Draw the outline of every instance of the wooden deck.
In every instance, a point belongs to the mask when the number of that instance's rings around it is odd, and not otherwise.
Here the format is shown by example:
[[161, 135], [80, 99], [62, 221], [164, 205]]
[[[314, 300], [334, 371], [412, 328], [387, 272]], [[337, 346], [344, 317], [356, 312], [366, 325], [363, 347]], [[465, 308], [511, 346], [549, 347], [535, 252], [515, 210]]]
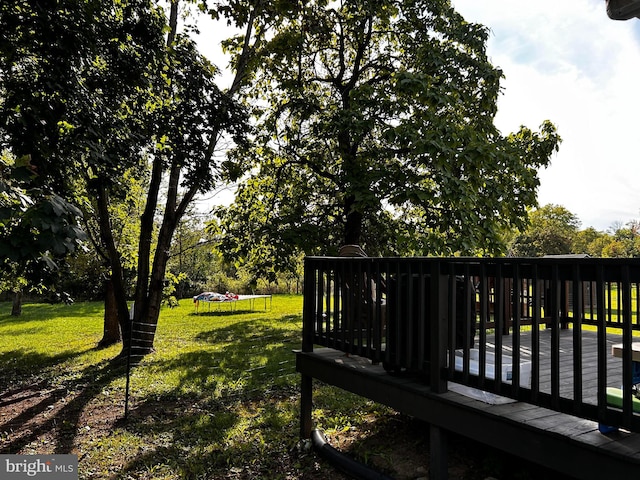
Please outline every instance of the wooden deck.
[[[584, 329], [581, 334], [583, 378], [582, 395], [585, 402], [597, 406], [597, 345], [595, 332]], [[572, 329], [559, 330], [560, 334], [559, 362], [561, 366], [559, 373], [559, 380], [560, 396], [567, 398], [574, 398], [573, 364]], [[541, 329], [539, 338], [540, 386], [540, 392], [551, 393], [551, 371], [551, 329]], [[622, 359], [608, 354], [607, 359], [607, 386], [621, 387], [622, 382]], [[522, 361], [530, 360], [533, 351], [530, 332], [523, 332], [520, 337], [521, 341], [520, 354]], [[512, 356], [512, 335], [505, 335], [501, 337], [503, 355]], [[607, 335], [607, 352], [611, 352], [611, 346], [622, 342], [622, 335]], [[495, 352], [495, 340], [493, 336], [487, 336], [487, 352]]]
[[[420, 379], [408, 374], [390, 375], [379, 365], [373, 365], [370, 360], [327, 348], [320, 348], [310, 352], [297, 352], [297, 369], [302, 375], [302, 400], [301, 427], [303, 436], [311, 429], [311, 381], [316, 379], [389, 406], [399, 411], [423, 420], [431, 424], [431, 479], [446, 479], [446, 442], [435, 441], [443, 438], [446, 432], [452, 432], [523, 458], [546, 466], [563, 474], [580, 479], [603, 479], [622, 475], [634, 479], [640, 469], [640, 434], [620, 431], [605, 435], [600, 433], [596, 422], [525, 403], [512, 401], [499, 404], [487, 403], [451, 390], [442, 394], [436, 394]], [[539, 340], [540, 392], [551, 391], [552, 381], [559, 382], [563, 397], [574, 398], [572, 330], [560, 330], [560, 379], [553, 379], [544, 372], [551, 372], [551, 330], [541, 330]], [[581, 393], [583, 401], [596, 405], [596, 337], [592, 332], [582, 331], [583, 378], [588, 380], [583, 381]], [[609, 355], [607, 359], [607, 385], [619, 387], [621, 383], [622, 359]], [[531, 335], [522, 332], [520, 354], [523, 362], [532, 355]], [[511, 336], [501, 336], [503, 355], [511, 355]], [[621, 342], [621, 337], [609, 336], [607, 340], [609, 353], [611, 345]], [[495, 348], [494, 337], [487, 337], [487, 352]]]

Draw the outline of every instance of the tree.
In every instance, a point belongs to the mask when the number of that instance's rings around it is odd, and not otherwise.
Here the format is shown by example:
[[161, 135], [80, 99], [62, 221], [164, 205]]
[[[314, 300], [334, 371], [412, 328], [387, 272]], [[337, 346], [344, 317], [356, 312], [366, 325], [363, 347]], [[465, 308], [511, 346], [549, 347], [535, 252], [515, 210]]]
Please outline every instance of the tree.
[[[197, 50], [193, 42], [187, 38], [176, 35], [175, 12], [179, 4], [177, 0], [171, 3], [172, 14], [167, 43], [169, 58], [167, 78], [166, 105], [159, 112], [156, 124], [162, 127], [155, 137], [156, 148], [152, 157], [150, 178], [145, 207], [141, 219], [134, 315], [132, 325], [131, 347], [137, 355], [144, 355], [152, 351], [163, 296], [162, 292], [172, 239], [178, 224], [197, 194], [212, 190], [221, 177], [220, 167], [214, 159], [215, 149], [222, 135], [226, 133], [240, 144], [243, 140], [247, 123], [242, 108], [232, 99], [233, 91], [222, 92], [215, 83], [215, 69]], [[164, 193], [164, 206], [155, 251], [152, 256], [151, 243], [159, 198], [163, 178], [167, 181]]]
[[621, 257], [625, 258], [640, 257], [640, 222], [635, 220], [628, 222], [625, 227], [621, 223], [617, 223], [612, 226], [613, 233], [610, 238], [608, 243], [605, 244], [602, 249], [602, 256], [607, 257]]
[[[94, 197], [98, 208], [94, 215], [103, 219], [103, 234], [109, 230], [107, 211], [108, 197], [123, 193], [121, 180], [125, 172], [136, 168], [141, 175], [147, 165], [141, 153], [147, 147], [150, 136], [150, 118], [147, 113], [153, 86], [149, 71], [162, 71], [164, 52], [162, 15], [145, 0], [119, 2], [100, 0], [49, 2], [13, 0], [2, 3], [0, 21], [3, 31], [10, 31], [0, 46], [2, 65], [2, 89], [4, 93], [2, 136], [6, 146], [16, 157], [29, 157], [38, 175], [30, 182], [36, 187], [54, 191], [77, 205], [86, 194]], [[113, 278], [120, 282], [119, 255], [112, 250], [110, 256]], [[128, 310], [122, 287], [117, 289], [120, 323]]]
[[589, 228], [580, 231], [575, 234], [573, 241], [572, 252], [579, 254], [587, 254], [592, 257], [602, 257], [603, 248], [609, 241], [608, 235], [606, 233], [598, 231], [592, 227], [587, 227]]
[[85, 237], [78, 223], [80, 218], [80, 210], [56, 194], [46, 189], [30, 185], [30, 180], [37, 175], [28, 155], [17, 160], [6, 150], [0, 157], [0, 259], [1, 290], [10, 290], [15, 294], [12, 315], [18, 316], [21, 312], [22, 289], [28, 286], [41, 291], [54, 285], [59, 271], [61, 260], [67, 255], [76, 251]]
[[240, 187], [233, 206], [219, 211], [224, 237], [221, 249], [235, 259], [255, 265], [256, 276], [294, 268], [297, 253], [336, 252], [340, 244], [361, 243], [370, 254], [471, 254], [504, 251], [503, 231], [525, 226], [527, 208], [536, 204], [537, 168], [547, 165], [560, 140], [553, 126], [546, 121], [537, 133], [526, 128], [503, 137], [493, 124], [502, 73], [488, 62], [485, 49], [488, 29], [467, 22], [451, 8], [449, 1], [421, 1], [382, 0], [343, 2], [312, 1], [284, 12], [269, 41], [261, 50], [262, 55], [245, 102], [252, 105], [257, 132], [249, 148], [235, 149], [234, 158], [253, 172]]
[[[246, 125], [241, 108], [214, 84], [215, 68], [200, 55], [190, 38], [177, 34], [178, 1], [171, 1], [169, 18], [149, 0], [99, 0], [50, 2], [11, 0], [1, 6], [0, 28], [11, 34], [0, 46], [4, 118], [2, 137], [15, 156], [30, 155], [42, 181], [75, 199], [87, 194], [95, 208], [94, 215], [98, 222], [102, 247], [107, 253], [119, 324], [123, 332], [123, 355], [132, 348], [139, 357], [151, 351], [159, 314], [169, 249], [175, 228], [195, 195], [209, 190], [219, 178], [220, 168], [214, 157], [217, 143], [225, 132], [240, 141]], [[114, 230], [112, 199], [124, 199], [126, 187], [121, 180], [129, 172], [146, 181], [145, 206], [141, 215], [137, 254], [134, 321], [129, 322], [125, 273]]]
[[103, 336], [98, 345], [103, 347], [122, 341], [121, 323], [118, 318], [118, 306], [113, 277], [110, 273], [112, 262], [104, 240], [105, 228], [103, 223], [108, 222], [109, 240], [114, 242], [118, 255], [119, 268], [122, 273], [121, 286], [127, 293], [127, 298], [132, 293], [137, 263], [137, 249], [140, 232], [140, 218], [144, 202], [146, 182], [133, 177], [131, 171], [126, 171], [119, 181], [117, 195], [111, 195], [106, 210], [109, 217], [105, 219], [97, 214], [100, 209], [96, 198], [86, 200], [85, 226], [92, 244], [93, 257], [84, 259], [87, 263], [95, 265], [93, 279], [100, 281], [105, 300], [105, 309]]
[[548, 204], [531, 212], [529, 216], [529, 224], [526, 230], [517, 236], [511, 247], [511, 255], [518, 256], [537, 257], [545, 255], [552, 255], [576, 253], [585, 253], [583, 252], [574, 252], [573, 248], [575, 239], [580, 223], [576, 215], [572, 213], [564, 207], [552, 204]]

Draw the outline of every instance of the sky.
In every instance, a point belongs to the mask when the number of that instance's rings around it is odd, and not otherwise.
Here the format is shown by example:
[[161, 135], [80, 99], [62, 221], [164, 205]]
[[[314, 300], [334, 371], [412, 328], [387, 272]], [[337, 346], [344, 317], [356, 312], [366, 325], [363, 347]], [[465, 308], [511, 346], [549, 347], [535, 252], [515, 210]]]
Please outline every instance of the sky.
[[[606, 15], [606, 0], [452, 0], [453, 7], [468, 21], [485, 25], [490, 29], [487, 51], [492, 64], [502, 69], [504, 76], [495, 123], [504, 135], [514, 132], [522, 125], [537, 131], [544, 120], [548, 119], [556, 126], [562, 139], [559, 152], [552, 157], [550, 166], [538, 172], [541, 183], [538, 192], [539, 205], [554, 204], [563, 206], [580, 219], [582, 228], [593, 227], [602, 232], [640, 217], [640, 19], [613, 21]], [[219, 39], [225, 36], [224, 29], [202, 27], [203, 43], [219, 51]], [[210, 58], [219, 67], [225, 67], [225, 60]]]
[[553, 204], [562, 205], [580, 219], [582, 228], [592, 227], [605, 231], [616, 223], [625, 224], [640, 217], [640, 19], [613, 21], [606, 15], [606, 0], [451, 0], [454, 7], [467, 21], [486, 25], [490, 30], [487, 51], [492, 64], [502, 69], [504, 76], [495, 124], [505, 134], [516, 131], [523, 125], [536, 130], [546, 118], [556, 125], [562, 140], [559, 152], [552, 157], [550, 166], [539, 172], [540, 184], [538, 199], [540, 205]]

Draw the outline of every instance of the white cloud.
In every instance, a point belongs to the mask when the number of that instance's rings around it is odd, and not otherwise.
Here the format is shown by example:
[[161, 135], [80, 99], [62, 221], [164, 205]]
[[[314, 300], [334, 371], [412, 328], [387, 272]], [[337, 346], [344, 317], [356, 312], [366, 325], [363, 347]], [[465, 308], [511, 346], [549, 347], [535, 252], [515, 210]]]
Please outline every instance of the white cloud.
[[617, 22], [607, 18], [604, 0], [483, 0], [454, 0], [453, 5], [467, 20], [484, 24], [492, 30], [487, 49], [492, 63], [502, 69], [505, 75], [496, 123], [504, 133], [516, 130], [521, 124], [536, 129], [544, 119], [549, 119], [557, 126], [563, 142], [550, 167], [540, 172], [541, 184], [538, 197], [541, 204], [552, 203], [561, 204], [580, 217], [584, 227], [591, 226], [604, 230], [615, 221], [625, 222], [640, 217], [640, 181], [640, 154], [635, 138], [639, 129], [640, 95], [635, 94], [640, 76], [640, 20]]

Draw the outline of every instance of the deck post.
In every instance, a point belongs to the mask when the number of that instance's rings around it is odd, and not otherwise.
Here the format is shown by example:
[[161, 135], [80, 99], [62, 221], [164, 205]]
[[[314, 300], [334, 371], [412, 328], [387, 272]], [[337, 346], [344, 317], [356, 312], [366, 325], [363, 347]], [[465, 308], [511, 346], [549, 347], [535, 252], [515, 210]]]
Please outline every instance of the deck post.
[[[313, 352], [315, 319], [317, 314], [316, 309], [316, 283], [320, 274], [316, 271], [317, 266], [309, 258], [305, 258], [304, 264], [303, 311], [302, 352]], [[300, 438], [307, 439], [311, 437], [312, 423], [312, 409], [313, 401], [312, 396], [313, 380], [312, 376], [302, 373], [301, 378], [300, 422]]]
[[447, 434], [445, 430], [433, 424], [430, 424], [430, 454], [429, 477], [432, 480], [448, 480], [448, 455]]
[[301, 374], [301, 393], [300, 416], [300, 438], [307, 439], [311, 437], [312, 425], [312, 404], [313, 406], [312, 393], [313, 381], [312, 377], [304, 374]]
[[317, 267], [310, 258], [305, 258], [304, 265], [303, 304], [302, 352], [312, 352], [314, 341], [314, 327], [317, 315], [316, 306], [316, 283], [318, 275]]
[[430, 302], [431, 308], [429, 325], [430, 339], [430, 382], [431, 390], [436, 393], [445, 393], [447, 390], [447, 378], [442, 372], [446, 365], [448, 325], [447, 316], [447, 277], [441, 274], [440, 268], [441, 266], [440, 262], [434, 261], [430, 266], [431, 283]]

